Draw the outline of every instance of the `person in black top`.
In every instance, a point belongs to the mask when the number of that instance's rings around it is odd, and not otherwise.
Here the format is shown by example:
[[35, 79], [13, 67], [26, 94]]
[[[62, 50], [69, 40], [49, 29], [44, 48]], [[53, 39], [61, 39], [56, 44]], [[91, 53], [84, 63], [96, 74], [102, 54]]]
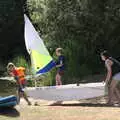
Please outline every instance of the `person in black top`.
[[120, 81], [120, 67], [117, 61], [118, 60], [116, 60], [109, 55], [107, 51], [103, 51], [100, 55], [101, 55], [101, 58], [104, 62], [105, 60], [105, 66], [107, 69], [107, 73], [105, 81], [105, 83], [108, 89], [108, 100], [107, 104], [110, 105], [115, 105], [115, 101], [114, 97], [115, 97], [118, 103], [119, 106], [120, 104], [120, 92], [118, 88], [118, 84]]
[[62, 77], [64, 74], [65, 67], [64, 62], [65, 64], [65, 58], [63, 54], [62, 53], [63, 49], [61, 48], [57, 48], [56, 50], [56, 54], [58, 57], [58, 59], [56, 63], [57, 70], [56, 79], [56, 85], [62, 85]]

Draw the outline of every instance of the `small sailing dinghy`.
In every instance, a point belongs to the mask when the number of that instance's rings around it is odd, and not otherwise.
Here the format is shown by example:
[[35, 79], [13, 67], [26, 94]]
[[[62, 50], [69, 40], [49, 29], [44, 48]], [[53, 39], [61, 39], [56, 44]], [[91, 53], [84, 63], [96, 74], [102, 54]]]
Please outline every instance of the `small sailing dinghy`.
[[13, 77], [0, 77], [0, 86], [1, 84], [0, 89], [0, 108], [5, 107], [13, 107], [17, 105], [16, 89], [16, 82], [15, 82]]
[[11, 96], [4, 97], [0, 97], [0, 108], [3, 107], [13, 107], [17, 105], [17, 97], [13, 95], [9, 95]]
[[77, 100], [84, 99], [93, 98], [97, 97], [104, 96], [104, 84], [102, 83], [89, 83], [87, 84], [81, 84], [78, 86], [76, 86], [76, 84], [65, 85], [57, 86], [43, 87], [29, 88], [27, 91], [29, 96], [30, 96], [36, 99], [52, 100], [55, 101], [66, 101]]
[[[78, 86], [75, 84], [67, 85], [43, 87], [35, 87], [29, 88], [28, 87], [27, 92], [29, 96], [38, 99], [36, 98], [47, 100], [57, 100], [55, 101], [63, 100], [61, 101], [70, 100], [77, 100], [91, 98], [102, 96], [104, 95], [104, 85], [101, 81], [101, 83], [93, 83], [81, 84]], [[25, 38], [26, 48], [31, 58], [31, 61], [34, 73], [37, 75], [40, 75], [50, 71], [51, 69], [55, 67], [55, 63], [51, 56], [50, 55], [44, 44], [42, 40], [37, 32], [29, 19], [26, 15], [24, 15], [25, 25]]]

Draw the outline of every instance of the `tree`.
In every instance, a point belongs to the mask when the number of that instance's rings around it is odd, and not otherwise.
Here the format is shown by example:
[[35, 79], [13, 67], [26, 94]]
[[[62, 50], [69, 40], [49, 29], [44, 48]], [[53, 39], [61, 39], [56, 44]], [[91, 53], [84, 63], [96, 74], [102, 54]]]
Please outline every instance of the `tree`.
[[[119, 51], [120, 53], [119, 47], [120, 37], [119, 33], [120, 25], [120, 1], [110, 0], [75, 0], [39, 0], [41, 1], [33, 0], [28, 0], [29, 6], [30, 15], [33, 22], [35, 26], [38, 30], [43, 39], [51, 54], [52, 54], [56, 47], [60, 47], [59, 46], [64, 48], [67, 61], [67, 77], [79, 79], [80, 77], [88, 75], [100, 74], [103, 69], [103, 68], [102, 64], [100, 60], [99, 53], [102, 50], [106, 49], [114, 56], [119, 57]], [[76, 82], [71, 80], [70, 82]], [[69, 82], [69, 78], [68, 79]]]

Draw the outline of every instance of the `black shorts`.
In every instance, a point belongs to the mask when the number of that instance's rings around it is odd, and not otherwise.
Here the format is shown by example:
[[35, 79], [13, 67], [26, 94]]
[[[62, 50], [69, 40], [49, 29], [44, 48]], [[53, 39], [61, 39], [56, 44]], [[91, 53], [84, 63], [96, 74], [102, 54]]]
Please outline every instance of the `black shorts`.
[[62, 76], [64, 75], [64, 71], [58, 71], [58, 73], [61, 77]]
[[19, 85], [17, 86], [18, 92], [24, 92], [25, 85], [23, 84], [21, 85]]

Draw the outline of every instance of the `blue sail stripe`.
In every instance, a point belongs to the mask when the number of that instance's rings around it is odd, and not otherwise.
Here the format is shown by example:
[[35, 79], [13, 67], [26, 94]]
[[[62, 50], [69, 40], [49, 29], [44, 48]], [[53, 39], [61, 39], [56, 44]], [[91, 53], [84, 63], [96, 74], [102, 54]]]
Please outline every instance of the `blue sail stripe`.
[[56, 66], [56, 62], [52, 60], [53, 61], [51, 61], [43, 68], [36, 72], [36, 74], [41, 74], [45, 73], [49, 71], [54, 67]]

